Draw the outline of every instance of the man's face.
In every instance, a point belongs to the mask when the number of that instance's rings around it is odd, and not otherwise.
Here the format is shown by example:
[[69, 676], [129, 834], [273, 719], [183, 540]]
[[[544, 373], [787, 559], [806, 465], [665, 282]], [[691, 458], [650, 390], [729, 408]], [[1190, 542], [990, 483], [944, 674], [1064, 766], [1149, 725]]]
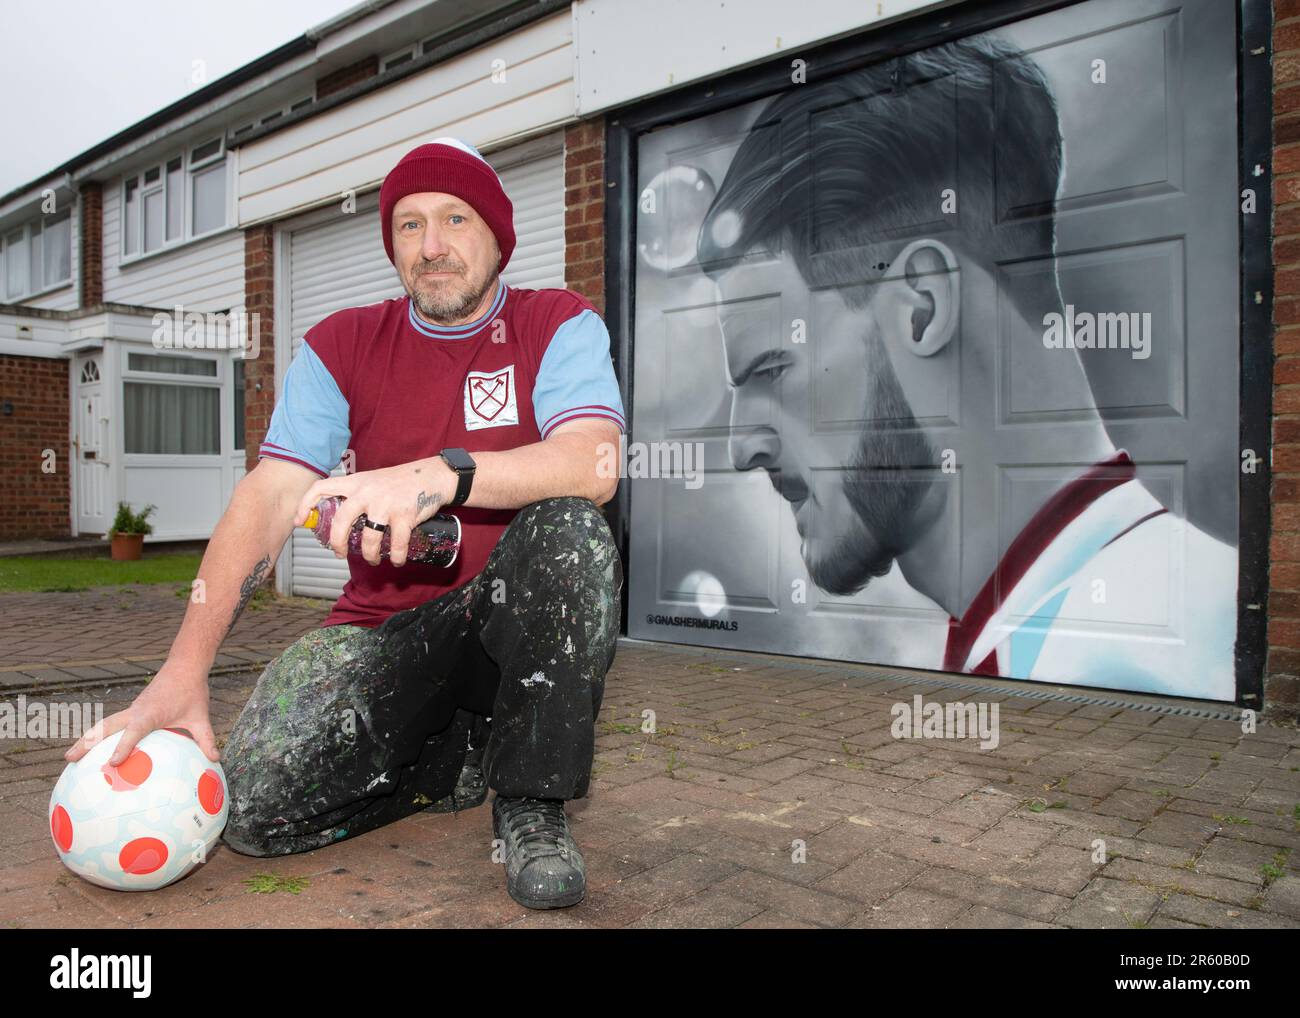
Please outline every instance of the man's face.
[[470, 204], [450, 194], [427, 192], [407, 195], [394, 205], [391, 224], [395, 264], [405, 289], [421, 315], [429, 321], [445, 325], [460, 324], [473, 317], [497, 279], [500, 253], [494, 234]]
[[[881, 324], [890, 317], [901, 326], [899, 317], [879, 315], [874, 295], [865, 308], [851, 308], [835, 290], [810, 291], [788, 254], [778, 260], [740, 265], [718, 277], [719, 319], [723, 334], [725, 364], [732, 390], [730, 457], [736, 470], [765, 469], [777, 491], [790, 503], [801, 539], [801, 554], [815, 584], [834, 594], [849, 594], [886, 572], [915, 537], [914, 516], [926, 489], [922, 473], [901, 469], [934, 464], [929, 444], [919, 429], [887, 350], [899, 347]], [[798, 316], [807, 322], [801, 343], [791, 320]]]

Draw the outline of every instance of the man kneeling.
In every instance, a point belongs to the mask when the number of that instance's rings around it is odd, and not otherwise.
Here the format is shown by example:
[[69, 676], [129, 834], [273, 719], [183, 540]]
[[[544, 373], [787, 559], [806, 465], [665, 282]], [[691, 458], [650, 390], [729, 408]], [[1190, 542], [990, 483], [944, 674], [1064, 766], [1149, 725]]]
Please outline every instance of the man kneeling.
[[[601, 476], [602, 448], [617, 445], [624, 421], [604, 324], [587, 300], [568, 290], [509, 288], [499, 277], [515, 247], [512, 207], [495, 172], [469, 144], [445, 137], [409, 152], [385, 179], [380, 194], [382, 237], [408, 296], [333, 314], [309, 330], [288, 371], [256, 467], [241, 480], [210, 541], [199, 572], [206, 597], [191, 604], [163, 668], [128, 709], [111, 716], [68, 751], [75, 760], [106, 734], [125, 732], [110, 762], [121, 763], [145, 734], [162, 726], [186, 728], [213, 761], [219, 758], [209, 720], [207, 675], [221, 642], [261, 583], [290, 533], [323, 498], [342, 497], [329, 532], [330, 548], [348, 562], [350, 579], [322, 628], [298, 640], [263, 672], [224, 749], [231, 804], [225, 840], [236, 852], [264, 856], [306, 851], [360, 834], [421, 810], [443, 811], [479, 805], [492, 787], [494, 830], [504, 845], [508, 893], [534, 909], [573, 905], [585, 895], [584, 860], [569, 830], [562, 803], [588, 792], [597, 717], [618, 631], [622, 567], [599, 506], [613, 496], [618, 478]], [[460, 516], [463, 545], [450, 567], [406, 561], [411, 531], [440, 511]], [[353, 526], [361, 524], [360, 552], [348, 550]], [[329, 476], [345, 456], [356, 472]]]

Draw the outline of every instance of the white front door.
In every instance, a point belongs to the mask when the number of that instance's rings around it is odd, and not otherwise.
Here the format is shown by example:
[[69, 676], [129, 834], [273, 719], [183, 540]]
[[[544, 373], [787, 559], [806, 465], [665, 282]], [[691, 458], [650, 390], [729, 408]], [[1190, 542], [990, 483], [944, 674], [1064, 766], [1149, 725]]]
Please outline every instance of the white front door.
[[104, 395], [99, 358], [92, 356], [79, 360], [74, 451], [77, 475], [77, 525], [80, 533], [101, 534], [106, 532], [111, 521], [107, 517], [107, 495], [109, 468], [107, 460], [107, 419], [104, 413]]

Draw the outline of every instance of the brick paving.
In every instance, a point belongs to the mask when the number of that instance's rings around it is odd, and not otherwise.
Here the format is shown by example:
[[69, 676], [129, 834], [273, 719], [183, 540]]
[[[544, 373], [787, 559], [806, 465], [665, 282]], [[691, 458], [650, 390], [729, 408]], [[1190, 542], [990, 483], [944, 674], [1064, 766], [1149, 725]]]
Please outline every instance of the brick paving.
[[[143, 584], [98, 588], [82, 592], [22, 593], [0, 592], [0, 693], [55, 683], [63, 684], [84, 680], [141, 677], [154, 673], [165, 657], [187, 607], [190, 590], [188, 584]], [[263, 665], [296, 638], [319, 625], [329, 610], [326, 602], [300, 598], [263, 599], [261, 595], [248, 606], [225, 643], [215, 666], [220, 670]]]
[[[1146, 709], [1183, 702], [1107, 694], [1101, 704], [1034, 698], [1037, 688], [731, 652], [674, 648], [624, 640], [611, 673], [599, 725], [593, 793], [568, 811], [589, 867], [589, 897], [573, 909], [530, 913], [505, 895], [503, 867], [492, 862], [490, 806], [451, 815], [422, 814], [319, 851], [275, 859], [241, 857], [222, 845], [196, 874], [156, 893], [128, 894], [96, 888], [68, 873], [53, 853], [46, 818], [49, 790], [63, 766], [61, 743], [49, 739], [0, 741], [0, 927], [376, 927], [509, 926], [1300, 928], [1300, 732], [1266, 722], [1246, 736], [1238, 723]], [[58, 647], [89, 661], [97, 648], [126, 658], [164, 651], [184, 603], [166, 588], [125, 600], [118, 595], [4, 595], [0, 607], [26, 614], [4, 634], [4, 662], [17, 646], [48, 667], [71, 673]], [[895, 740], [890, 707], [918, 694], [927, 702], [999, 703], [1002, 739], [996, 749], [982, 750], [974, 740]], [[292, 602], [247, 615], [233, 638], [248, 645], [287, 644], [308, 621], [309, 607]], [[224, 737], [257, 678], [247, 670], [212, 677], [213, 723]], [[247, 882], [257, 874], [304, 878], [299, 892], [254, 893]], [[108, 714], [130, 702], [140, 686], [128, 683], [98, 689]], [[642, 731], [646, 710], [654, 711], [655, 732]]]

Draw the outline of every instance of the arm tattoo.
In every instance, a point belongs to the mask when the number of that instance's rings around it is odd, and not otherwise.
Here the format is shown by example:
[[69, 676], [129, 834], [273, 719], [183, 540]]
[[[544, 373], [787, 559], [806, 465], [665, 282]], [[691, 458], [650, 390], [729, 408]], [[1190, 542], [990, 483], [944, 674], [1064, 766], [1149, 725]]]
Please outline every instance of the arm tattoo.
[[269, 572], [271, 561], [269, 556], [264, 556], [254, 567], [241, 583], [239, 600], [232, 615], [228, 629], [233, 627], [248, 603]]

